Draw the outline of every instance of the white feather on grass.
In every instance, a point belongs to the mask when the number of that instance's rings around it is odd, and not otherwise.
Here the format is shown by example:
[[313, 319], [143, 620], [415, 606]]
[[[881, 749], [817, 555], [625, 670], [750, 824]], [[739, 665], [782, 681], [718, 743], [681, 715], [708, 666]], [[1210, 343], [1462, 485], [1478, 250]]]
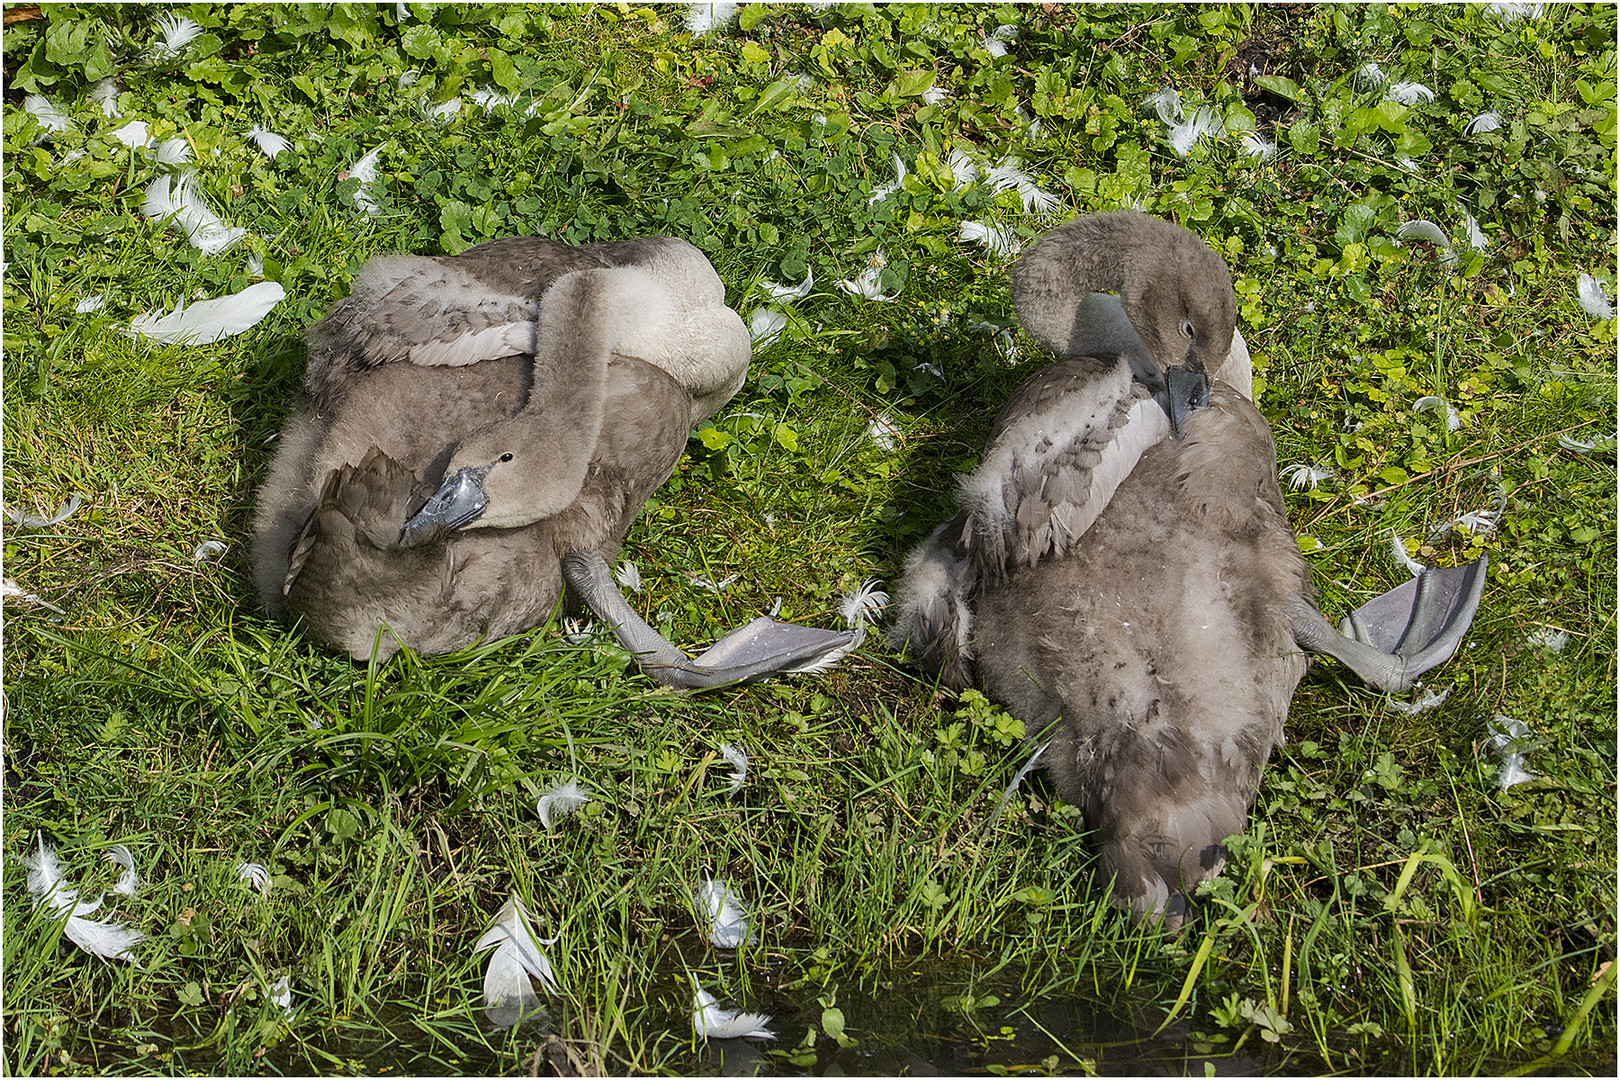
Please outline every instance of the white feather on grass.
[[70, 119], [62, 110], [43, 95], [34, 94], [24, 97], [24, 110], [32, 115], [43, 130], [41, 141], [47, 140], [52, 133], [67, 130], [71, 125]]
[[1387, 703], [1391, 709], [1399, 713], [1407, 715], [1415, 715], [1431, 711], [1444, 703], [1453, 687], [1448, 687], [1437, 694], [1431, 689], [1424, 689], [1418, 697], [1409, 702], [1403, 702], [1391, 700]]
[[697, 910], [709, 923], [709, 943], [718, 948], [735, 949], [746, 943], [751, 944], [758, 940], [750, 933], [747, 912], [739, 896], [726, 882], [705, 878], [703, 884], [694, 891], [694, 904]]
[[615, 580], [621, 588], [629, 589], [633, 593], [640, 593], [643, 588], [643, 580], [638, 569], [634, 563], [629, 560], [623, 560], [614, 571]]
[[939, 86], [932, 86], [922, 92], [921, 99], [925, 105], [937, 105], [951, 97], [949, 91]]
[[894, 451], [901, 436], [901, 431], [887, 416], [879, 414], [870, 421], [866, 430], [866, 434], [877, 446], [881, 450], [887, 453]]
[[1050, 212], [1060, 205], [1059, 197], [1040, 188], [1031, 174], [1023, 170], [1019, 159], [1009, 157], [985, 171], [985, 181], [997, 192], [1010, 189], [1017, 191], [1026, 211], [1040, 214]]
[[462, 99], [458, 96], [447, 100], [437, 105], [425, 108], [425, 113], [429, 119], [437, 123], [447, 123], [461, 111], [462, 105]]
[[869, 256], [867, 266], [855, 279], [839, 280], [838, 285], [850, 294], [881, 302], [894, 302], [900, 295], [900, 291], [890, 294], [883, 294], [879, 281], [882, 270], [887, 266], [888, 261], [885, 253], [880, 247]]
[[873, 190], [869, 198], [869, 203], [875, 203], [882, 200], [899, 189], [908, 173], [907, 167], [897, 152], [892, 154], [892, 158], [896, 176], [894, 180]]
[[539, 1006], [539, 1001], [530, 978], [537, 980], [548, 994], [556, 995], [558, 988], [552, 966], [539, 947], [554, 944], [557, 938], [539, 939], [531, 926], [529, 912], [514, 891], [474, 947], [474, 954], [492, 948], [483, 986], [484, 1008], [492, 1013], [491, 1019], [499, 1026], [511, 1027]]
[[1462, 528], [1471, 533], [1489, 535], [1496, 530], [1499, 518], [1499, 511], [1492, 509], [1483, 509], [1459, 514], [1438, 531], [1443, 533], [1455, 528]]
[[813, 290], [815, 282], [813, 268], [807, 268], [806, 278], [797, 285], [789, 285], [784, 283], [762, 282], [760, 287], [774, 301], [778, 303], [792, 304], [805, 297]]
[[1540, 627], [1528, 634], [1526, 640], [1528, 644], [1545, 648], [1555, 653], [1561, 653], [1567, 644], [1569, 635], [1567, 631], [1546, 627]]
[[1015, 257], [1021, 251], [1021, 241], [1011, 227], [992, 225], [975, 221], [965, 221], [960, 225], [959, 236], [964, 242], [980, 244], [993, 257], [1004, 259]]
[[748, 327], [753, 348], [757, 352], [767, 349], [777, 341], [788, 323], [788, 319], [785, 313], [771, 307], [759, 307], [751, 314]]
[[237, 293], [213, 299], [195, 302], [187, 308], [183, 303], [172, 311], [161, 315], [149, 312], [132, 320], [128, 334], [162, 344], [203, 345], [242, 333], [264, 319], [285, 296], [285, 288], [278, 282], [259, 282]]
[[1539, 746], [1539, 740], [1534, 739], [1527, 724], [1498, 712], [1486, 726], [1490, 735], [1489, 744], [1501, 757], [1497, 781], [1502, 790], [1535, 778], [1535, 774], [1529, 772], [1526, 766], [1528, 754]]
[[164, 63], [175, 58], [203, 32], [202, 27], [190, 18], [159, 15], [155, 24], [164, 37], [149, 47], [144, 58], [151, 63]]
[[258, 891], [261, 896], [266, 895], [272, 886], [272, 880], [269, 870], [261, 864], [246, 862], [241, 862], [236, 865], [236, 872], [239, 879]]
[[1448, 431], [1457, 431], [1461, 426], [1460, 414], [1442, 398], [1430, 395], [1419, 398], [1413, 405], [1413, 412], [1432, 411], [1443, 411]]
[[127, 147], [133, 149], [149, 145], [150, 140], [148, 123], [141, 120], [133, 120], [110, 133], [114, 138]]
[[200, 563], [224, 552], [229, 547], [226, 542], [218, 540], [208, 540], [197, 545], [192, 552], [191, 558], [194, 563]]
[[717, 582], [704, 575], [694, 572], [688, 571], [684, 574], [692, 584], [698, 588], [708, 591], [718, 593], [722, 592], [739, 578], [739, 574], [733, 574], [726, 577]]
[[713, 996], [701, 988], [695, 976], [691, 976], [695, 996], [691, 1020], [694, 1033], [701, 1039], [759, 1038], [764, 1039], [776, 1039], [775, 1034], [766, 1026], [771, 1020], [770, 1015], [742, 1012], [720, 1007]]
[[41, 606], [59, 615], [65, 614], [62, 609], [50, 603], [37, 595], [24, 590], [16, 580], [7, 578], [0, 582], [0, 595], [6, 601], [14, 601], [29, 606]]
[[1276, 144], [1258, 133], [1251, 131], [1243, 134], [1240, 139], [1240, 151], [1243, 156], [1257, 158], [1262, 161], [1274, 159], [1278, 149]]
[[1386, 98], [1406, 106], [1431, 103], [1435, 100], [1435, 92], [1424, 84], [1413, 82], [1398, 82], [1390, 85], [1386, 92]]
[[1010, 25], [1000, 25], [994, 31], [982, 34], [982, 43], [984, 50], [994, 57], [1007, 56], [1008, 50], [1007, 43], [1016, 40], [1018, 35], [1017, 27]]
[[259, 125], [254, 125], [247, 130], [244, 137], [250, 140], [269, 158], [273, 159], [282, 152], [291, 149], [292, 145], [288, 139]]
[[947, 165], [951, 170], [955, 183], [955, 190], [961, 191], [978, 182], [983, 176], [983, 168], [965, 148], [957, 147], [951, 150], [947, 157]]
[[104, 115], [109, 119], [118, 117], [120, 113], [117, 101], [120, 91], [116, 81], [113, 77], [106, 77], [94, 83], [88, 93], [89, 100], [99, 105]]
[[155, 155], [158, 165], [175, 167], [192, 162], [193, 158], [191, 145], [186, 138], [177, 137], [161, 141], [156, 147]]
[[1465, 229], [1465, 241], [1469, 246], [1482, 253], [1486, 251], [1489, 245], [1488, 239], [1481, 229], [1476, 219], [1464, 208], [1463, 210]]
[[1142, 98], [1142, 104], [1153, 108], [1159, 118], [1167, 127], [1172, 126], [1182, 115], [1182, 105], [1178, 93], [1174, 88], [1166, 86]]
[[736, 17], [737, 3], [690, 3], [684, 21], [685, 28], [694, 36], [702, 36], [731, 23]]
[[190, 243], [205, 254], [215, 254], [230, 247], [246, 235], [246, 229], [229, 227], [211, 210], [196, 189], [193, 172], [183, 171], [176, 177], [161, 174], [147, 187], [141, 211], [148, 218], [169, 222], [185, 232]]
[[998, 802], [995, 810], [988, 820], [986, 828], [991, 828], [997, 822], [1005, 807], [1027, 776], [1036, 766], [1041, 757], [1051, 744], [1050, 739], [1036, 749], [1005, 788]]
[[541, 796], [536, 804], [536, 810], [545, 828], [550, 831], [557, 820], [574, 812], [592, 800], [580, 786], [577, 779], [568, 781], [553, 788]]
[[1354, 81], [1357, 87], [1366, 90], [1377, 89], [1385, 84], [1387, 77], [1377, 62], [1369, 62], [1362, 65], [1355, 74]]
[[35, 906], [45, 902], [64, 923], [62, 933], [80, 949], [104, 961], [116, 959], [136, 963], [130, 949], [145, 938], [143, 932], [111, 920], [93, 920], [86, 917], [100, 908], [105, 898], [104, 894], [92, 902], [79, 902], [77, 889], [66, 887], [55, 851], [38, 835], [37, 854], [18, 856], [29, 869], [26, 886]]
[[879, 587], [880, 583], [876, 578], [869, 578], [853, 591], [844, 595], [841, 604], [841, 614], [847, 626], [875, 625], [890, 602], [890, 594]]
[[1568, 435], [1560, 435], [1558, 440], [1561, 447], [1576, 453], [1589, 454], [1599, 450], [1613, 454], [1616, 446], [1616, 433], [1611, 433], [1607, 435], [1598, 435], [1589, 440], [1580, 440]]
[[1613, 317], [1615, 310], [1609, 299], [1604, 284], [1594, 276], [1588, 273], [1583, 272], [1578, 275], [1577, 286], [1579, 304], [1584, 311], [1597, 318], [1602, 319]]
[[733, 767], [732, 777], [728, 790], [728, 794], [736, 794], [745, 784], [749, 769], [749, 757], [745, 751], [728, 743], [721, 743], [718, 749], [725, 761]]
[[1436, 245], [1442, 265], [1454, 266], [1459, 258], [1449, 237], [1438, 225], [1426, 219], [1418, 219], [1404, 223], [1397, 229], [1397, 240], [1406, 240], [1415, 239], [1430, 242]]
[[1494, 111], [1487, 111], [1472, 118], [1463, 130], [1463, 135], [1467, 137], [1498, 130], [1502, 125], [1502, 120], [1499, 114]]
[[75, 305], [75, 313], [80, 314], [89, 314], [103, 309], [106, 304], [106, 294], [95, 294], [82, 297]]
[[1283, 468], [1280, 473], [1280, 479], [1285, 480], [1294, 490], [1315, 490], [1321, 482], [1332, 478], [1335, 474], [1332, 469], [1324, 466], [1315, 466], [1303, 464], [1295, 464]]
[[1523, 20], [1538, 20], [1544, 17], [1545, 3], [1521, 2], [1494, 2], [1486, 5], [1487, 13], [1505, 22]]
[[118, 844], [109, 849], [104, 855], [105, 860], [123, 868], [123, 872], [117, 882], [110, 891], [116, 895], [134, 896], [141, 882], [135, 867], [133, 855], [126, 845]]
[[1408, 554], [1405, 546], [1405, 542], [1392, 528], [1391, 533], [1391, 548], [1392, 554], [1397, 563], [1407, 570], [1413, 578], [1420, 576], [1424, 569], [1423, 565]]
[[4, 516], [16, 526], [23, 529], [38, 529], [51, 527], [64, 521], [69, 517], [82, 505], [83, 499], [82, 495], [75, 493], [62, 503], [56, 513], [48, 517], [33, 515], [19, 509], [7, 509]]
[[267, 988], [266, 995], [268, 1001], [273, 1005], [282, 1009], [285, 1019], [291, 1021], [296, 1014], [291, 1004], [290, 975], [283, 975], [281, 979]]
[[340, 178], [354, 178], [360, 180], [361, 185], [354, 195], [356, 206], [369, 216], [379, 216], [381, 209], [370, 189], [377, 179], [378, 160], [383, 146], [379, 145], [357, 160]]
[[1166, 138], [1179, 157], [1186, 157], [1198, 141], [1210, 137], [1218, 137], [1225, 132], [1224, 121], [1210, 106], [1202, 106], [1185, 119], [1168, 127]]

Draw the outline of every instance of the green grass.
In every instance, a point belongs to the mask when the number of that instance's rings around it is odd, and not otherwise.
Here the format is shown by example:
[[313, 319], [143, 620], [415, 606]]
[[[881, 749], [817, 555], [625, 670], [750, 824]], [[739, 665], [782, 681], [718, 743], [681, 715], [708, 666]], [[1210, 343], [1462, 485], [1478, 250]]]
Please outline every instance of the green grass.
[[[147, 8], [56, 6], [7, 26], [4, 188], [5, 507], [47, 516], [74, 493], [85, 505], [57, 527], [5, 530], [5, 576], [58, 610], [9, 598], [5, 608], [4, 1065], [12, 1073], [520, 1072], [563, 1057], [608, 1072], [1142, 1071], [1614, 1072], [1616, 483], [1613, 444], [1586, 454], [1560, 444], [1615, 430], [1615, 325], [1576, 306], [1578, 272], [1615, 284], [1615, 7], [1551, 5], [1543, 20], [1503, 21], [1476, 7], [743, 7], [740, 24], [693, 40], [675, 7], [496, 7], [331, 8], [177, 7], [207, 30], [178, 60], [141, 59], [158, 34]], [[1068, 216], [1129, 205], [1179, 220], [1228, 258], [1280, 462], [1332, 468], [1320, 487], [1286, 493], [1330, 618], [1399, 581], [1390, 531], [1426, 562], [1492, 557], [1485, 601], [1463, 651], [1429, 680], [1448, 700], [1413, 716], [1324, 663], [1305, 679], [1245, 834], [1180, 940], [1130, 926], [1092, 880], [1084, 823], [1037, 776], [996, 816], [1000, 794], [1025, 757], [1017, 724], [982, 699], [943, 700], [875, 639], [828, 675], [688, 697], [659, 690], [599, 639], [572, 645], [553, 627], [445, 657], [356, 666], [256, 614], [243, 557], [252, 501], [303, 370], [302, 335], [374, 253], [450, 251], [519, 231], [579, 242], [667, 231], [703, 248], [744, 317], [770, 302], [760, 283], [817, 279], [736, 400], [702, 429], [625, 544], [647, 585], [633, 602], [676, 641], [694, 647], [781, 601], [785, 618], [832, 626], [842, 594], [872, 575], [892, 583], [909, 548], [952, 511], [953, 476], [974, 464], [1000, 401], [1042, 358], [1023, 336], [1009, 358], [1007, 263], [957, 238], [967, 218], [1011, 227], [1026, 243]], [[87, 958], [28, 899], [18, 861], [39, 831], [56, 843], [69, 881], [92, 897], [116, 879], [103, 851], [127, 843], [147, 884], [107, 907], [146, 933], [137, 967]], [[562, 989], [538, 1021], [507, 1032], [484, 1023], [476, 939], [513, 890], [534, 910]], [[190, 143], [208, 202], [247, 238], [212, 257], [138, 212], [157, 165], [109, 134], [133, 118]], [[140, 311], [240, 289], [258, 276], [251, 254], [288, 298], [250, 333], [202, 348], [154, 347], [119, 332]], [[728, 1005], [772, 1013], [779, 1040], [751, 1047], [693, 1043], [689, 972]], [[690, 894], [705, 873], [729, 879], [749, 904], [759, 941], [732, 954], [710, 948]], [[1061, 206], [1044, 217], [982, 184], [958, 190], [946, 160], [958, 148], [990, 164], [1015, 155]], [[1143, 96], [1166, 85], [1221, 112], [1231, 133], [1177, 157]], [[1500, 712], [1530, 725], [1532, 782], [1501, 790], [1487, 725]], [[1429, 244], [1393, 242], [1400, 223], [1425, 217], [1460, 238], [1465, 207], [1491, 242], [1448, 268]], [[1392, 108], [1353, 80], [1365, 62], [1435, 89], [1434, 103]], [[577, 775], [595, 800], [548, 832], [533, 809], [540, 792]], [[858, 300], [839, 289], [882, 247], [893, 304]], [[349, 165], [382, 144], [377, 217], [358, 211]], [[43, 92], [73, 120], [48, 143], [21, 104]], [[274, 162], [239, 138], [256, 122], [295, 140]], [[1254, 126], [1280, 147], [1270, 162], [1241, 157], [1236, 135]], [[748, 784], [731, 795], [722, 742], [751, 753]], [[122, 117], [105, 119], [86, 88], [116, 75]], [[487, 114], [469, 94], [491, 83], [523, 101]], [[1490, 534], [1447, 527], [1459, 513], [1498, 509]], [[243, 860], [272, 871], [263, 897], [236, 877]], [[288, 1022], [266, 990], [285, 974], [296, 1015]], [[1464, 124], [1490, 108], [1504, 127], [1463, 139]], [[1006, 57], [986, 52], [984, 33], [1016, 25]], [[463, 111], [437, 124], [422, 109], [460, 94]], [[1426, 395], [1449, 401], [1462, 424], [1413, 406]], [[1561, 653], [1527, 640], [1538, 629], [1568, 633]], [[867, 433], [880, 417], [898, 433], [892, 452]], [[899, 153], [910, 175], [878, 202]], [[716, 595], [686, 572], [737, 580]]]

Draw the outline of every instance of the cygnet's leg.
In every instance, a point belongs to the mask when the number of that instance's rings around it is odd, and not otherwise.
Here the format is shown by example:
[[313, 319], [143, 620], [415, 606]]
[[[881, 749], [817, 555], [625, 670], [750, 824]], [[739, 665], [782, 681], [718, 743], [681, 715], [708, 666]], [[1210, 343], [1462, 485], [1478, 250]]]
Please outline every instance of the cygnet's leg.
[[624, 599], [602, 558], [594, 552], [574, 552], [562, 557], [564, 578], [597, 616], [609, 623], [621, 645], [635, 656], [645, 673], [665, 685], [681, 689], [703, 689], [758, 680], [777, 674], [823, 670], [860, 643], [859, 631], [832, 631], [803, 627], [765, 616], [725, 635], [696, 660], [688, 657], [643, 620]]
[[1333, 656], [1352, 669], [1368, 686], [1394, 694], [1405, 692], [1422, 674], [1451, 657], [1470, 625], [1479, 605], [1485, 581], [1488, 558], [1456, 568], [1426, 568], [1419, 577], [1379, 596], [1359, 607], [1337, 632], [1314, 607], [1300, 597], [1290, 601], [1289, 615], [1296, 642], [1305, 649]]

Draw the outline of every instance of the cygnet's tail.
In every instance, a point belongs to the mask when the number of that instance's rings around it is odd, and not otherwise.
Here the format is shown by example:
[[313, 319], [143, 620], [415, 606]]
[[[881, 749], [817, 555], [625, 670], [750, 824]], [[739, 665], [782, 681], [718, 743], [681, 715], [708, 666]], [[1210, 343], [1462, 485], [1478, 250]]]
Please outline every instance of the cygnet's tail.
[[910, 554], [893, 605], [895, 620], [887, 635], [892, 646], [905, 649], [922, 670], [938, 676], [940, 684], [953, 690], [961, 690], [973, 685], [971, 633], [973, 626], [971, 603], [975, 580], [966, 552], [958, 548], [965, 518], [961, 514], [941, 526]]

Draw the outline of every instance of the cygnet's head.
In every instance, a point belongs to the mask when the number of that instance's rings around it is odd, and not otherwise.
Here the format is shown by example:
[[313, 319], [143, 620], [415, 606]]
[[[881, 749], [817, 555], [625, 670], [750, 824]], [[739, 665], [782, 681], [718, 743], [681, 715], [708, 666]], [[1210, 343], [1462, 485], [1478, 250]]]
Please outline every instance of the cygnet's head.
[[1121, 291], [1121, 300], [1150, 354], [1165, 368], [1180, 366], [1207, 370], [1212, 377], [1221, 377], [1221, 368], [1231, 351], [1236, 321], [1236, 305], [1229, 272], [1223, 260], [1196, 235], [1179, 230], [1161, 250], [1152, 271], [1126, 281]]
[[446, 468], [443, 485], [401, 530], [400, 543], [406, 547], [447, 530], [478, 528], [510, 528], [529, 524], [553, 511], [536, 505], [536, 495], [547, 487], [534, 481], [545, 472], [545, 463], [538, 460], [542, 451], [525, 433], [528, 425], [504, 420], [472, 434], [458, 446]]

